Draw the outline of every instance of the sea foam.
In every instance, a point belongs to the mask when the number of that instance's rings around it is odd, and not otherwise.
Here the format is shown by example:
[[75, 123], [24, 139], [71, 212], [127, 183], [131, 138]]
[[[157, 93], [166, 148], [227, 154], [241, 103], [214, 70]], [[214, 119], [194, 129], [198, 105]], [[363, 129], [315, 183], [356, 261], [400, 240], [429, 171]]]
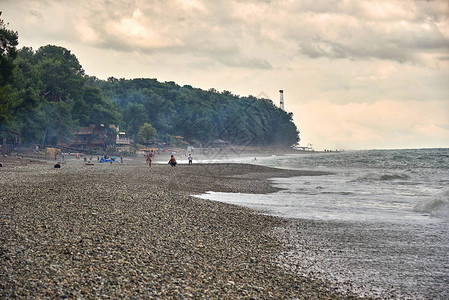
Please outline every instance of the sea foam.
[[449, 189], [447, 189], [438, 194], [433, 198], [429, 200], [423, 201], [417, 204], [414, 209], [416, 212], [429, 214], [431, 216], [449, 221]]

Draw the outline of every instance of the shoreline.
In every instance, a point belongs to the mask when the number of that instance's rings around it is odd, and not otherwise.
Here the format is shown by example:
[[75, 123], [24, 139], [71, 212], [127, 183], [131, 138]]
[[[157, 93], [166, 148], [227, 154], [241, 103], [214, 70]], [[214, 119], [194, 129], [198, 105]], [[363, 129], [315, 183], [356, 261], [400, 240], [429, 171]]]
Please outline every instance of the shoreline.
[[349, 299], [358, 297], [348, 293], [340, 293], [324, 281], [303, 277], [283, 269], [278, 265], [276, 256], [283, 250], [280, 241], [273, 237], [274, 229], [285, 226], [287, 220], [258, 214], [250, 209], [196, 198], [189, 195], [213, 191], [251, 193], [269, 193], [278, 190], [268, 182], [268, 178], [298, 176], [325, 175], [321, 172], [284, 170], [246, 164], [207, 164], [181, 165], [173, 168], [167, 165], [155, 164], [150, 168], [143, 162], [130, 160], [122, 164], [97, 164], [89, 167], [78, 161], [65, 163], [61, 169], [52, 169], [53, 163], [31, 164], [0, 169], [1, 197], [2, 211], [0, 215], [1, 267], [0, 296], [25, 298], [34, 297], [89, 297], [222, 298], [268, 298], [275, 299], [304, 298]]
[[[277, 156], [294, 155], [309, 155], [327, 153], [339, 153], [343, 151], [308, 151], [289, 148], [279, 148], [273, 147], [269, 148], [257, 147], [243, 147], [234, 146], [226, 148], [197, 148], [190, 151], [179, 148], [173, 148], [166, 151], [159, 151], [154, 159], [161, 161], [169, 160], [172, 153], [178, 160], [187, 161], [188, 154], [192, 154], [195, 161], [208, 161], [231, 160], [235, 158], [249, 158]], [[52, 157], [47, 156], [44, 150], [36, 151], [32, 151], [27, 148], [22, 149], [17, 149], [14, 154], [0, 156], [0, 162], [12, 162], [16, 165], [33, 162], [60, 162], [63, 160], [62, 153], [57, 154], [56, 159], [52, 159]], [[125, 154], [125, 158], [131, 160], [139, 160], [146, 157], [143, 153], [135, 153], [133, 154]], [[103, 153], [91, 154], [80, 152], [80, 161], [85, 157], [95, 162], [97, 155], [102, 156]], [[66, 160], [69, 159], [75, 160], [76, 151], [74, 152], [64, 152]], [[120, 157], [120, 153], [116, 155], [109, 155]]]

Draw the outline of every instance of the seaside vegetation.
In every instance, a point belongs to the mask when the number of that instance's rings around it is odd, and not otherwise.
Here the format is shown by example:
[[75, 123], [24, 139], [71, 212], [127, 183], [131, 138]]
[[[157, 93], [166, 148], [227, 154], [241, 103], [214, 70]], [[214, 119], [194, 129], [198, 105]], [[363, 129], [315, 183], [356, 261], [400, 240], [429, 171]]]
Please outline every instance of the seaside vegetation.
[[4, 131], [12, 130], [20, 132], [23, 144], [55, 145], [60, 141], [69, 142], [73, 137], [74, 129], [92, 124], [114, 124], [136, 141], [147, 142], [153, 138], [167, 142], [172, 136], [181, 136], [189, 144], [196, 146], [204, 146], [215, 140], [219, 139], [233, 145], [258, 146], [290, 146], [299, 140], [299, 133], [292, 119], [292, 115], [275, 106], [271, 100], [237, 96], [228, 91], [220, 92], [212, 88], [207, 91], [187, 85], [181, 87], [174, 82], [160, 82], [155, 79], [144, 78], [134, 79], [118, 79], [113, 77], [103, 80], [87, 75], [75, 55], [68, 49], [53, 45], [43, 46], [36, 50], [25, 46], [17, 51], [18, 33], [8, 29], [5, 23], [0, 20], [0, 66], [1, 70], [0, 83], [0, 128]]

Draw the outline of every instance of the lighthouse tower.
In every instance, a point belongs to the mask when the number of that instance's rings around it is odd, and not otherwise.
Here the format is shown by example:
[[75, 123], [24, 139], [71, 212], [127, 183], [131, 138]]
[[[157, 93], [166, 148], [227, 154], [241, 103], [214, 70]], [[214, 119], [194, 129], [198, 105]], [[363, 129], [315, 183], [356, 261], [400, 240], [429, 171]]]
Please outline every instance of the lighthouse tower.
[[283, 111], [284, 109], [284, 103], [283, 90], [279, 90], [280, 96], [280, 107]]

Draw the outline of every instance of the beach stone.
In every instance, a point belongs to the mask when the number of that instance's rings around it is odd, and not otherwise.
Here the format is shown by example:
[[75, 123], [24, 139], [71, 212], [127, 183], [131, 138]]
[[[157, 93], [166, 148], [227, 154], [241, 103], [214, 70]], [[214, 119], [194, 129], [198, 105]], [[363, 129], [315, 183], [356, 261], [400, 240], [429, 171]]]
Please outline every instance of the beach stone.
[[277, 255], [282, 252], [282, 245], [273, 235], [273, 229], [286, 225], [283, 219], [258, 214], [250, 209], [196, 198], [190, 195], [213, 191], [251, 193], [264, 193], [278, 190], [267, 183], [266, 178], [303, 175], [302, 171], [281, 170], [249, 165], [214, 164], [171, 167], [155, 164], [150, 168], [142, 161], [129, 159], [126, 164], [97, 164], [92, 168], [86, 168], [83, 162], [69, 161], [58, 171], [53, 170], [50, 163], [26, 163], [0, 171], [0, 199], [2, 207], [0, 214], [0, 298], [95, 298], [236, 299], [291, 299], [295, 298], [350, 299], [357, 297], [330, 289], [325, 282], [297, 275], [293, 272], [282, 268], [277, 262]]

